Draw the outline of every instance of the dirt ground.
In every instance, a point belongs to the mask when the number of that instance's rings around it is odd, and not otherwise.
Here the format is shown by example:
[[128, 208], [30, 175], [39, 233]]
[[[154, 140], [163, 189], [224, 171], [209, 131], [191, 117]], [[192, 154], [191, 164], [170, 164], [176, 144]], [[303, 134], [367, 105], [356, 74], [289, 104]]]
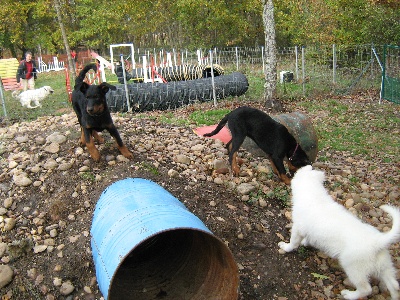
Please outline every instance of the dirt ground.
[[[2, 262], [11, 266], [14, 271], [14, 277], [11, 283], [0, 290], [3, 299], [102, 299], [95, 278], [95, 268], [91, 254], [90, 233], [94, 207], [104, 189], [115, 181], [129, 177], [146, 178], [158, 183], [180, 200], [194, 215], [198, 216], [213, 233], [228, 245], [238, 265], [240, 278], [239, 299], [243, 300], [262, 299], [334, 299], [343, 287], [345, 277], [337, 262], [330, 260], [312, 248], [303, 248], [299, 251], [283, 255], [278, 252], [278, 242], [291, 236], [286, 215], [290, 209], [281, 199], [267, 198], [263, 206], [244, 200], [241, 195], [214, 182], [205, 180], [195, 182], [188, 176], [171, 177], [168, 172], [175, 163], [169, 159], [159, 160], [156, 172], [153, 167], [154, 163], [145, 153], [134, 151], [134, 158], [132, 162], [111, 164], [103, 158], [98, 164], [90, 160], [85, 164], [94, 174], [102, 174], [102, 180], [97, 180], [85, 175], [80, 170], [82, 163], [77, 163], [67, 172], [54, 171], [43, 180], [43, 185], [39, 186], [32, 185], [21, 188], [11, 184], [12, 175], [3, 161], [3, 174], [0, 180], [2, 198], [13, 198], [13, 203], [4, 217], [15, 217], [18, 223], [12, 231], [2, 231], [1, 242], [9, 245], [16, 241], [31, 239], [36, 243], [43, 244], [49, 237], [49, 232], [52, 224], [58, 224], [58, 235], [53, 238], [55, 245], [40, 253], [35, 253], [30, 248], [18, 254], [9, 253], [3, 255]], [[79, 132], [72, 129], [72, 137], [57, 155], [59, 156], [71, 156], [75, 149]], [[74, 287], [74, 292], [64, 296], [56, 283], [58, 278], [63, 282], [70, 281]], [[115, 155], [116, 149], [106, 146], [101, 150], [102, 156]], [[41, 135], [46, 135], [58, 128], [49, 125], [49, 129], [42, 129]], [[127, 131], [128, 124], [119, 124], [119, 131]], [[145, 140], [147, 132], [143, 131], [142, 135], [136, 138]], [[388, 294], [381, 294], [376, 299], [387, 299]], [[2, 152], [3, 160], [12, 152]], [[31, 147], [23, 150], [35, 152], [35, 147]], [[283, 185], [276, 180], [276, 185]]]

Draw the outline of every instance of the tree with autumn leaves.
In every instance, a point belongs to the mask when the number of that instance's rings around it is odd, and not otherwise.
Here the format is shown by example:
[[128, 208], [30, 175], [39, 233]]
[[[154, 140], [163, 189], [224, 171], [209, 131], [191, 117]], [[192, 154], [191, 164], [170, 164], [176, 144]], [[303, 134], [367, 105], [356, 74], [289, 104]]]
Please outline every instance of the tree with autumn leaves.
[[[193, 48], [206, 48], [230, 46], [264, 46], [263, 0], [152, 0], [146, 1], [132, 0], [128, 1], [86, 0], [59, 0], [60, 12], [71, 48], [78, 46], [107, 50], [110, 44], [132, 42], [137, 47]], [[395, 0], [299, 0], [297, 1], [274, 1], [274, 11], [277, 46], [309, 45], [314, 44], [363, 44], [367, 43], [384, 44], [398, 44], [400, 37], [400, 2]], [[0, 16], [0, 48], [11, 52], [13, 56], [18, 57], [27, 49], [34, 52], [45, 51], [52, 53], [65, 50], [53, 0], [24, 0], [18, 1], [0, 0], [1, 5]]]
[[128, 1], [88, 0], [24, 0], [20, 1], [0, 0], [2, 7], [0, 11], [0, 51], [8, 50], [15, 57], [21, 56], [26, 51], [55, 53], [66, 51], [71, 62], [70, 48], [81, 46], [91, 49], [107, 50], [110, 44], [133, 43], [136, 47], [149, 48], [157, 47], [176, 48], [207, 48], [233, 46], [265, 46], [267, 60], [265, 75], [265, 99], [266, 105], [279, 111], [279, 103], [275, 102], [276, 82], [276, 47], [283, 46], [331, 44], [398, 44], [400, 40], [400, 2], [396, 0], [309, 0], [287, 1], [259, 0], [154, 0], [145, 1], [133, 0]]

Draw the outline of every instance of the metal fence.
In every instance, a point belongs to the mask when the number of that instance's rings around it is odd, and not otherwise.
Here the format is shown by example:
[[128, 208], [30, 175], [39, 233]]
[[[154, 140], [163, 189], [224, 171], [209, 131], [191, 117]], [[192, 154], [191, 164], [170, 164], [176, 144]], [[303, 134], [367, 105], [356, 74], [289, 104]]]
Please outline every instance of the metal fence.
[[400, 104], [400, 46], [395, 46], [385, 45], [384, 49], [383, 62], [384, 60], [383, 66], [382, 85], [381, 94], [381, 98], [391, 101], [395, 103]]
[[[280, 89], [282, 93], [306, 96], [311, 96], [324, 93], [345, 94], [355, 93], [361, 90], [372, 90], [379, 91], [381, 87], [383, 51], [383, 46], [367, 45], [326, 45], [307, 47], [286, 47], [277, 49], [277, 65], [278, 77], [281, 72], [289, 72], [293, 74], [293, 80], [289, 82], [279, 82], [286, 86]], [[217, 48], [210, 50], [204, 50], [200, 49], [196, 51], [155, 49], [135, 49], [135, 59], [140, 64], [141, 56], [153, 57], [156, 62], [161, 62], [167, 52], [171, 53], [175, 63], [181, 63], [194, 64], [198, 63], [209, 64], [210, 52], [212, 52], [213, 62], [220, 65], [226, 70], [257, 74], [263, 78], [263, 71], [267, 58], [264, 54], [264, 47], [237, 47]]]

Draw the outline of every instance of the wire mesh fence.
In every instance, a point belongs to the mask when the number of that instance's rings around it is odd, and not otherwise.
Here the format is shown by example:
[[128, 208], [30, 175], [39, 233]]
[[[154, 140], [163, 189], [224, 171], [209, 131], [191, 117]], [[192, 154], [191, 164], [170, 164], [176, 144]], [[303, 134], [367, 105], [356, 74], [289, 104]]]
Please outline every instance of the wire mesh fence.
[[[289, 72], [294, 74], [291, 82], [277, 80], [281, 84], [285, 86], [277, 91], [291, 96], [311, 96], [322, 93], [349, 94], [364, 90], [369, 90], [373, 89], [379, 91], [381, 86], [383, 50], [383, 46], [375, 46], [371, 44], [363, 45], [325, 45], [302, 47], [286, 47], [277, 49], [277, 65], [278, 77], [281, 72]], [[259, 46], [255, 47], [229, 47], [212, 49], [214, 61], [213, 62], [223, 67], [226, 74], [230, 71], [249, 72], [264, 77], [263, 69], [268, 58], [264, 54], [264, 47]], [[202, 63], [210, 64], [208, 50], [200, 50], [193, 51], [172, 49], [171, 51], [178, 62], [180, 61], [190, 64]], [[157, 50], [137, 49], [138, 52], [158, 54]], [[167, 52], [163, 48], [162, 52]]]
[[386, 99], [395, 103], [400, 104], [400, 46], [395, 46], [385, 45], [384, 50], [384, 55], [382, 89], [381, 95], [382, 99]]

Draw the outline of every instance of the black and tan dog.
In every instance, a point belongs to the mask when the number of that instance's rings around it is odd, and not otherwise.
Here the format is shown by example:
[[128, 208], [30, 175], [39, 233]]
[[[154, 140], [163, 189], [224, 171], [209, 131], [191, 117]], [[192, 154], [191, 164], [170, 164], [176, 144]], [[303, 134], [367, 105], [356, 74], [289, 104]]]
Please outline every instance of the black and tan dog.
[[90, 85], [85, 82], [84, 81], [86, 74], [91, 69], [96, 71], [97, 69], [96, 64], [90, 64], [84, 68], [76, 79], [74, 89], [72, 93], [72, 102], [73, 108], [78, 118], [81, 128], [81, 136], [80, 140], [82, 144], [86, 146], [93, 160], [98, 162], [100, 159], [100, 154], [94, 142], [96, 140], [101, 143], [105, 140], [97, 134], [106, 129], [115, 140], [119, 150], [124, 157], [129, 158], [133, 158], [132, 154], [123, 143], [121, 138], [112, 120], [106, 101], [105, 94], [111, 89], [115, 91], [116, 87], [105, 82], [104, 82], [99, 85]]
[[226, 144], [229, 154], [229, 162], [235, 176], [239, 175], [239, 167], [237, 163], [237, 152], [244, 141], [246, 136], [250, 138], [268, 155], [271, 162], [274, 173], [286, 184], [290, 184], [290, 179], [287, 175], [284, 165], [284, 159], [288, 157], [288, 165], [290, 172], [294, 173], [300, 167], [311, 164], [306, 154], [290, 133], [286, 127], [273, 119], [265, 113], [257, 109], [249, 107], [239, 107], [226, 115], [212, 132], [203, 135], [207, 138], [218, 133], [227, 123], [232, 136], [232, 139]]

